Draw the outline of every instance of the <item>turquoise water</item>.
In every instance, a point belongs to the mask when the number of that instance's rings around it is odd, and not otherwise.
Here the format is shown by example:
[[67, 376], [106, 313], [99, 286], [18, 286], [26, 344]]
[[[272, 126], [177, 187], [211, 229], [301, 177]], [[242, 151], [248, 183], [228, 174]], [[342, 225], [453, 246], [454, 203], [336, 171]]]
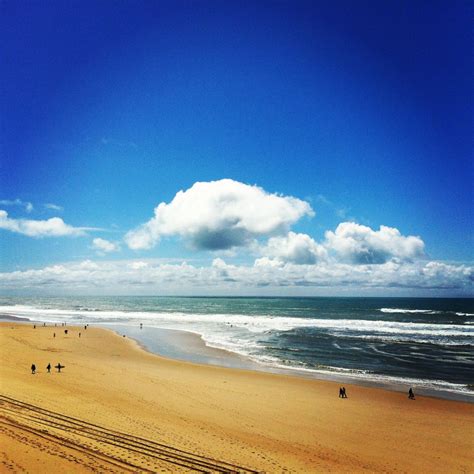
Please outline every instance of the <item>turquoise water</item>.
[[48, 298], [0, 297], [0, 313], [42, 321], [114, 326], [118, 324], [137, 328], [141, 322], [145, 327], [184, 330], [200, 334], [207, 345], [236, 353], [262, 366], [314, 373], [345, 374], [367, 380], [391, 380], [456, 391], [469, 391], [474, 381], [474, 299], [400, 298], [209, 298], [157, 297], [66, 297]]

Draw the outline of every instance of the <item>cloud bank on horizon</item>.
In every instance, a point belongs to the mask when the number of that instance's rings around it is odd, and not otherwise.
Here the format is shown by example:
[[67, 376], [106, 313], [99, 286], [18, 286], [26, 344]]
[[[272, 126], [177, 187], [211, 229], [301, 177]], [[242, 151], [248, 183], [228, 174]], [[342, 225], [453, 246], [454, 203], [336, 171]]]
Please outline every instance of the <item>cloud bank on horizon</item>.
[[319, 289], [324, 294], [328, 289], [333, 294], [372, 294], [382, 289], [396, 295], [400, 291], [456, 291], [462, 294], [471, 291], [474, 272], [473, 266], [448, 264], [434, 261], [420, 261], [407, 264], [393, 261], [375, 265], [353, 265], [331, 262], [326, 262], [316, 265], [285, 263], [263, 257], [255, 260], [254, 265], [230, 265], [220, 258], [215, 258], [210, 266], [197, 266], [184, 262], [177, 264], [149, 261], [107, 261], [95, 262], [88, 260], [78, 263], [58, 264], [39, 269], [0, 273], [0, 282], [3, 290], [33, 290], [47, 292], [85, 292], [92, 294], [186, 294], [192, 292], [208, 295], [217, 294], [276, 294], [281, 295], [298, 293], [301, 289], [303, 294], [313, 294]]
[[[396, 228], [380, 225], [378, 230], [353, 222], [341, 222], [334, 231], [327, 230], [321, 243], [308, 234], [294, 232], [291, 227], [305, 217], [311, 218], [316, 214], [309, 203], [295, 197], [269, 193], [260, 187], [228, 179], [208, 182], [197, 182], [188, 189], [177, 193], [169, 203], [162, 202], [155, 208], [153, 218], [124, 234], [123, 241], [131, 251], [147, 252], [158, 246], [162, 238], [178, 238], [196, 252], [234, 251], [236, 256], [253, 258], [246, 264], [228, 264], [221, 258], [214, 258], [210, 266], [191, 265], [184, 260], [178, 264], [147, 259], [135, 259], [57, 264], [38, 269], [0, 273], [0, 281], [4, 290], [67, 291], [115, 291], [130, 293], [150, 292], [195, 293], [228, 292], [232, 294], [269, 291], [280, 292], [284, 289], [304, 289], [309, 294], [316, 289], [330, 289], [343, 291], [372, 290], [417, 290], [471, 294], [474, 277], [474, 267], [469, 265], [430, 261], [425, 254], [425, 244], [419, 236], [405, 236]], [[0, 228], [31, 237], [61, 237], [84, 236], [95, 229], [72, 227], [57, 217], [46, 220], [10, 219], [6, 211], [0, 210]], [[120, 244], [96, 236], [89, 247], [101, 255], [122, 251]]]

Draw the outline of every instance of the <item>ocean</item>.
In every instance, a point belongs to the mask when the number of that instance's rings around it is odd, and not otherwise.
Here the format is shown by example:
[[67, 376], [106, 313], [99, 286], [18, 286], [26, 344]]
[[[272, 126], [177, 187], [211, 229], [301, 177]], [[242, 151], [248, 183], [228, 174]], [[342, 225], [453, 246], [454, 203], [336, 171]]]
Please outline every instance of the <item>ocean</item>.
[[[207, 346], [224, 350], [239, 356], [261, 370], [278, 371], [322, 378], [405, 387], [412, 386], [432, 392], [440, 391], [474, 396], [474, 299], [416, 298], [320, 298], [194, 297], [0, 297], [0, 314], [49, 323], [87, 324], [112, 328], [129, 328], [129, 333], [150, 350], [167, 355], [166, 350], [159, 351], [163, 344], [153, 344], [153, 330], [168, 329], [191, 332], [200, 335]], [[145, 330], [138, 330], [141, 322]]]

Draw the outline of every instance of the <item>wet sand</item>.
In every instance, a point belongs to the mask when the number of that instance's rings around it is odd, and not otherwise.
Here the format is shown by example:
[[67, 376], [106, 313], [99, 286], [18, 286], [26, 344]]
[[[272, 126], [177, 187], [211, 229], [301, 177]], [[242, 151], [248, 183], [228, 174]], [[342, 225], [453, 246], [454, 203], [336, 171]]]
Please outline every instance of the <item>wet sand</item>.
[[[91, 472], [96, 471], [129, 472], [186, 471], [200, 469], [205, 471], [328, 472], [393, 472], [397, 471], [440, 472], [473, 472], [473, 436], [474, 404], [418, 396], [415, 401], [408, 400], [405, 394], [346, 384], [349, 399], [338, 399], [338, 383], [196, 364], [163, 358], [144, 351], [136, 342], [104, 329], [69, 328], [66, 336], [62, 327], [44, 327], [6, 322], [0, 324], [1, 363], [0, 368], [0, 442], [2, 447], [1, 472]], [[45, 368], [49, 362], [54, 366], [59, 362], [66, 366], [59, 375], [55, 368], [49, 375]], [[32, 375], [30, 369], [32, 363], [37, 364], [37, 373]]]
[[202, 336], [196, 333], [181, 330], [150, 327], [146, 326], [142, 328], [129, 325], [105, 324], [101, 327], [113, 330], [118, 333], [134, 339], [146, 350], [163, 357], [201, 364], [207, 364], [230, 368], [238, 368], [319, 380], [332, 381], [342, 385], [357, 385], [407, 393], [410, 386], [414, 386], [418, 394], [433, 397], [474, 403], [474, 391], [456, 391], [443, 388], [435, 388], [417, 381], [410, 384], [408, 380], [396, 380], [385, 377], [375, 377], [368, 374], [353, 373], [346, 371], [318, 371], [301, 369], [261, 363], [239, 354], [207, 345]]
[[102, 325], [101, 327], [112, 330], [133, 339], [146, 350], [160, 356], [167, 358], [196, 363], [231, 368], [271, 371], [271, 367], [266, 367], [238, 354], [219, 348], [208, 346], [200, 334], [182, 330], [148, 327], [138, 328], [140, 327], [112, 324], [114, 325]]

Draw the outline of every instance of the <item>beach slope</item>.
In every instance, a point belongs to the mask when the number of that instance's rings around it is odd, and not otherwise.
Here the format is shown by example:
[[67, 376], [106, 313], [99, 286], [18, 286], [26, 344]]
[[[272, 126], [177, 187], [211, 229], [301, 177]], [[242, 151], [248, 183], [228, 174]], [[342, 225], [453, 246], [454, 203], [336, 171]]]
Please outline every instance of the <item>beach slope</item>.
[[[144, 351], [133, 341], [105, 329], [78, 328], [46, 327], [5, 322], [0, 324], [0, 414], [1, 472], [143, 472], [200, 470], [206, 472], [258, 471], [279, 472], [286, 470], [298, 472], [393, 472], [397, 471], [440, 472], [473, 472], [473, 430], [474, 413], [472, 404], [424, 397], [411, 401], [404, 394], [377, 389], [346, 385], [348, 399], [339, 399], [338, 384], [286, 376], [192, 364], [162, 358]], [[60, 374], [54, 368], [47, 374], [47, 363], [65, 365]], [[33, 362], [37, 368], [36, 375], [31, 373], [30, 367]]]

